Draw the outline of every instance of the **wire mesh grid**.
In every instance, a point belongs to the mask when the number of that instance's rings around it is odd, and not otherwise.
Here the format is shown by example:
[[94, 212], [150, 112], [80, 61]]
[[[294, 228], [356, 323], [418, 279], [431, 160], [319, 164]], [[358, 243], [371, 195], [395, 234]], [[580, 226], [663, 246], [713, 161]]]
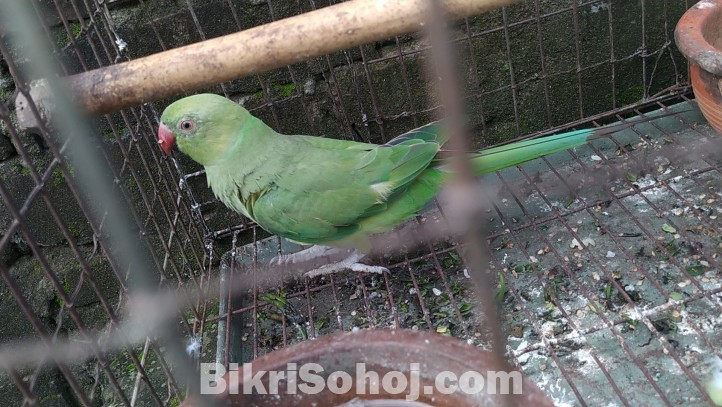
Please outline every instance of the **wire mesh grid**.
[[[703, 387], [704, 357], [719, 354], [719, 218], [719, 165], [703, 148], [689, 151], [698, 161], [669, 150], [715, 137], [694, 113], [682, 112], [668, 119], [592, 145], [583, 151], [560, 154], [488, 177], [494, 201], [488, 220], [490, 269], [499, 275], [498, 296], [511, 359], [559, 404], [671, 404], [708, 402]], [[672, 45], [672, 30], [688, 1], [657, 2], [533, 1], [464, 20], [452, 27], [475, 146], [485, 146], [523, 134], [541, 134], [577, 126], [598, 125], [657, 110], [676, 111], [687, 100], [686, 63]], [[325, 278], [294, 280], [270, 289], [256, 286], [240, 297], [221, 290], [221, 298], [179, 310], [179, 336], [199, 339], [202, 361], [243, 362], [296, 342], [335, 331], [369, 327], [393, 327], [432, 330], [484, 346], [487, 338], [456, 240], [428, 241], [378, 260], [392, 269], [390, 275], [372, 276], [346, 273]], [[102, 237], [110, 234], [76, 186], [72, 167], [65, 162], [66, 145], [57, 145], [51, 129], [41, 129], [42, 140], [34, 140], [18, 130], [8, 103], [0, 112], [17, 157], [5, 167], [24, 184], [6, 177], [0, 184], [7, 220], [0, 246], [7, 254], [0, 272], [17, 306], [12, 312], [31, 322], [38, 336], [50, 344], [64, 336], [83, 338], [87, 325], [115, 334], [128, 289], [127, 271], [114, 264]], [[164, 160], [154, 142], [160, 103], [127, 109], [94, 122], [94, 130], [119, 192], [129, 208], [142, 250], [148, 254], [158, 286], [216, 293], [210, 277], [224, 272], [223, 254], [234, 253], [227, 279], [258, 278], [259, 266], [276, 254], [299, 249], [223, 208], [206, 188], [204, 174], [193, 162]], [[431, 48], [420, 35], [406, 35], [322, 57], [210, 89], [239, 101], [278, 131], [381, 142], [435, 118], [440, 108], [422, 66]], [[80, 72], [243, 29], [326, 6], [326, 2], [141, 1], [139, 5], [119, 1], [30, 2], [64, 75]], [[153, 338], [112, 352], [92, 348], [93, 362], [72, 367], [61, 363], [8, 374], [18, 389], [8, 389], [8, 398], [20, 395], [25, 405], [78, 403], [173, 404], [183, 399], [183, 390], [158, 343]], [[24, 61], [13, 60], [14, 49], [1, 49], [19, 92], [27, 93]], [[33, 277], [48, 283], [38, 301], [19, 274], [37, 264]], [[419, 216], [413, 227], [444, 221], [443, 204]], [[63, 384], [48, 390], [47, 375]], [[29, 337], [27, 330], [9, 336]]]

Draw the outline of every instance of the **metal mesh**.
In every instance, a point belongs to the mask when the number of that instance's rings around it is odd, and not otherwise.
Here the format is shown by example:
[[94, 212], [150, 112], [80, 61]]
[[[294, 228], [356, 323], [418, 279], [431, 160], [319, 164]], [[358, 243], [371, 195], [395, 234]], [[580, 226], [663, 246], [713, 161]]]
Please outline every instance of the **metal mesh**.
[[[497, 296], [511, 360], [559, 404], [706, 404], [703, 381], [708, 355], [719, 355], [720, 268], [719, 163], [709, 154], [718, 139], [690, 107], [687, 65], [672, 43], [674, 24], [689, 5], [687, 1], [559, 1], [531, 1], [457, 22], [451, 28], [475, 148], [523, 136], [624, 120], [659, 109], [678, 114], [573, 151], [562, 153], [487, 177], [485, 183], [496, 204], [488, 214], [489, 269], [500, 277]], [[390, 275], [358, 275], [348, 272], [323, 278], [290, 280], [270, 288], [256, 284], [266, 260], [299, 247], [271, 235], [214, 200], [200, 167], [181, 156], [176, 164], [162, 156], [155, 142], [157, 119], [167, 101], [134, 107], [93, 121], [94, 142], [111, 172], [108, 179], [129, 210], [139, 250], [147, 256], [154, 282], [194, 301], [191, 290], [217, 295], [219, 288], [211, 277], [225, 276], [219, 299], [203, 300], [177, 310], [176, 336], [201, 343], [200, 361], [244, 362], [293, 343], [337, 331], [371, 327], [394, 327], [436, 331], [485, 347], [490, 333], [475, 305], [474, 292], [455, 239], [429, 240], [375, 260], [391, 269]], [[3, 295], [16, 301], [6, 312], [19, 325], [29, 320], [33, 329], [8, 330], [2, 341], [39, 338], [52, 348], [59, 337], [88, 342], [88, 361], [72, 365], [50, 362], [34, 368], [10, 366], [2, 397], [29, 405], [81, 404], [174, 405], [184, 398], [184, 385], [154, 336], [110, 350], [92, 345], [90, 329], [117, 335], [129, 287], [129, 271], [112, 261], [113, 248], [105, 245], [104, 211], [85, 198], [52, 129], [41, 129], [39, 139], [18, 130], [8, 97], [13, 88], [26, 94], [26, 65], [6, 43], [1, 51], [15, 84], [4, 85], [0, 115], [14, 152], [2, 162], [3, 234], [1, 242]], [[431, 49], [421, 35], [408, 34], [209, 88], [239, 102], [279, 132], [381, 142], [437, 118], [441, 107], [423, 67]], [[30, 0], [39, 25], [65, 76], [237, 31], [326, 6], [327, 2], [237, 1], [51, 1]], [[419, 227], [445, 221], [444, 204], [420, 215], [413, 223]], [[248, 292], [232, 294], [228, 288], [237, 279], [253, 281]]]

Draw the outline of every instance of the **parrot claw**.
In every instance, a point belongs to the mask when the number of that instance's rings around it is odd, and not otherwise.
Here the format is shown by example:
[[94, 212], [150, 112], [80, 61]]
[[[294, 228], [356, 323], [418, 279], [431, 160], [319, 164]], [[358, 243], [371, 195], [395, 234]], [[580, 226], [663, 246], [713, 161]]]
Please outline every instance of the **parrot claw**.
[[318, 276], [331, 274], [348, 269], [358, 272], [382, 274], [390, 272], [387, 268], [380, 266], [371, 266], [357, 262], [365, 256], [356, 251], [354, 251], [351, 255], [344, 260], [336, 263], [329, 264], [307, 272], [303, 275], [309, 278], [317, 277]]
[[349, 266], [352, 271], [370, 273], [382, 274], [391, 272], [388, 268], [381, 266], [373, 266], [360, 263], [355, 263]]
[[269, 263], [272, 266], [280, 266], [308, 262], [321, 257], [325, 257], [337, 255], [344, 250], [320, 245], [315, 245], [311, 247], [292, 254], [279, 255], [270, 260]]
[[389, 269], [381, 266], [372, 266], [359, 263], [355, 263], [349, 264], [344, 262], [340, 262], [323, 266], [311, 271], [304, 273], [304, 277], [312, 278], [324, 275], [333, 274], [348, 269], [358, 272], [382, 274], [389, 272]]
[[[281, 255], [275, 257], [268, 262], [272, 266], [288, 266], [297, 265], [300, 263], [309, 263], [316, 259], [316, 265], [310, 266], [316, 268], [303, 274], [309, 278], [336, 273], [348, 269], [358, 272], [382, 274], [390, 271], [387, 268], [379, 266], [372, 266], [360, 263], [359, 262], [365, 255], [356, 250], [342, 249], [324, 246], [316, 245], [293, 254]], [[324, 257], [328, 264], [318, 266], [318, 260]]]

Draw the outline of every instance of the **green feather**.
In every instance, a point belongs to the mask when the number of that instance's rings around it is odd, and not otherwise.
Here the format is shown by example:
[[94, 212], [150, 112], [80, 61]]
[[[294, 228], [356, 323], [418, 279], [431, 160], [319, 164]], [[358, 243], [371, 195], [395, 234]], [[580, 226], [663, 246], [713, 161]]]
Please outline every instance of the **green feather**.
[[537, 139], [527, 140], [487, 149], [471, 154], [471, 163], [477, 175], [482, 175], [510, 167], [557, 152], [576, 147], [586, 143], [591, 135], [595, 135], [595, 130], [591, 129], [584, 129]]

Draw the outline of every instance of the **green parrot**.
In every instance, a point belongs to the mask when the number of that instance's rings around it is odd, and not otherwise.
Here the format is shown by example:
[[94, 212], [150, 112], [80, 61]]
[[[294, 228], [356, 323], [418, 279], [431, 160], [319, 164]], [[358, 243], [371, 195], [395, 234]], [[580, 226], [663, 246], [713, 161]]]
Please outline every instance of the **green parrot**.
[[[365, 272], [387, 272], [386, 268], [358, 263], [370, 249], [370, 236], [390, 229], [417, 214], [454, 175], [449, 160], [439, 154], [448, 137], [439, 121], [431, 123], [403, 134], [381, 145], [301, 135], [281, 135], [232, 100], [213, 94], [198, 94], [178, 100], [165, 109], [160, 120], [158, 142], [165, 153], [170, 155], [174, 146], [205, 168], [208, 184], [218, 199], [231, 209], [248, 217], [269, 232], [301, 244], [315, 246], [292, 255], [278, 256], [271, 264], [288, 264], [338, 252], [344, 253], [342, 260], [305, 273], [310, 277], [348, 269]], [[479, 176], [586, 143], [590, 139], [601, 137], [628, 125], [618, 125], [595, 129], [579, 130], [467, 153], [475, 172]]]

